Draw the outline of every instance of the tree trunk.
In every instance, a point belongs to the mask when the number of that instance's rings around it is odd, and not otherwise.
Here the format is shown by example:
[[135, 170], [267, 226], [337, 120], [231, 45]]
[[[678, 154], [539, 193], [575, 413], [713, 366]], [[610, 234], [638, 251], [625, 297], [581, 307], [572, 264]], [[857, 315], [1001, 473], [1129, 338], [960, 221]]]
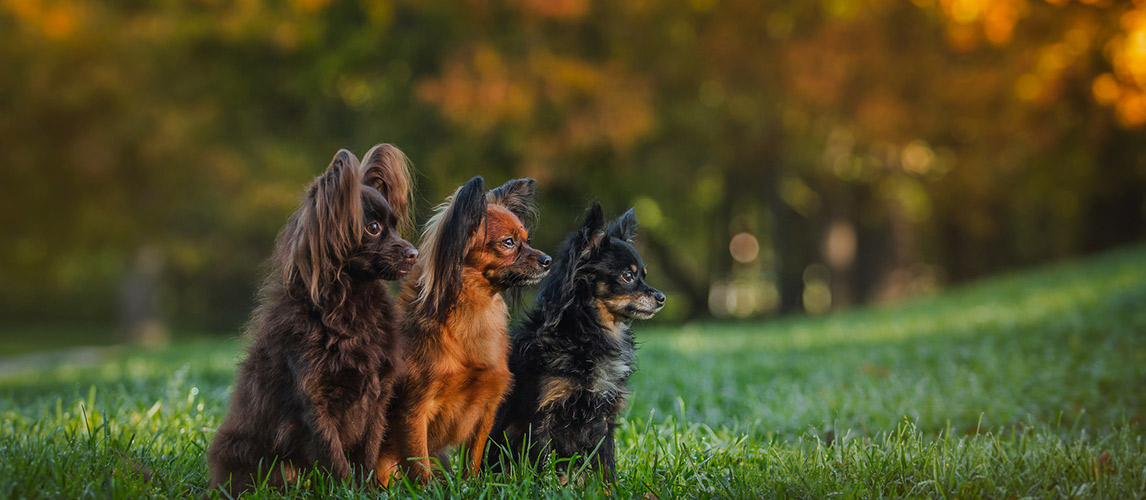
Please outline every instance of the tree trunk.
[[164, 260], [161, 252], [155, 246], [145, 245], [137, 250], [122, 283], [120, 293], [120, 331], [125, 341], [147, 345], [160, 345], [169, 341], [169, 333], [157, 314], [156, 299]]

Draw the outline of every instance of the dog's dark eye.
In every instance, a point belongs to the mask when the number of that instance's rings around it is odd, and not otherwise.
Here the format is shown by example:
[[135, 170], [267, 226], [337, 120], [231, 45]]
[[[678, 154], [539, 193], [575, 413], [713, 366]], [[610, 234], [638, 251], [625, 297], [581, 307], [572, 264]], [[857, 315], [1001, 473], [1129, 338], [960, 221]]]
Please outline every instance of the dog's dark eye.
[[382, 231], [382, 227], [377, 221], [372, 221], [366, 225], [365, 230], [370, 236], [375, 237], [379, 236]]
[[502, 244], [505, 248], [510, 249], [514, 248], [516, 245], [516, 243], [513, 238], [507, 238], [501, 241]]
[[622, 272], [620, 277], [623, 282], [627, 284], [632, 282], [634, 278], [634, 275], [632, 271], [627, 270]]

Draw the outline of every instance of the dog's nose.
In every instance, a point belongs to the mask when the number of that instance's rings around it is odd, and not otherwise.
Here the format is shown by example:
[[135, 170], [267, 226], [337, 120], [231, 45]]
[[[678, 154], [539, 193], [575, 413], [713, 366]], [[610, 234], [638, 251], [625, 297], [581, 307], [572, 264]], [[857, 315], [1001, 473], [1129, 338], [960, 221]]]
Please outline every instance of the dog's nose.
[[666, 297], [662, 292], [658, 291], [654, 294], [654, 298], [656, 302], [659, 306], [663, 306], [664, 305], [666, 301]]
[[538, 257], [538, 264], [544, 269], [548, 268], [552, 262], [552, 258], [547, 255], [543, 254]]
[[419, 253], [418, 253], [417, 249], [411, 247], [404, 250], [403, 255], [407, 262], [414, 263]]

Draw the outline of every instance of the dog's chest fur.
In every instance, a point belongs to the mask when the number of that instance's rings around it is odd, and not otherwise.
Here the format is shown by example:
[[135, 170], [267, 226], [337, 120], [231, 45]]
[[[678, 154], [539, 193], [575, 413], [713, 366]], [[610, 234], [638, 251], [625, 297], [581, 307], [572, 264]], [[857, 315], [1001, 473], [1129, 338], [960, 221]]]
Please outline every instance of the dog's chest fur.
[[615, 323], [602, 332], [611, 342], [613, 349], [609, 349], [604, 355], [595, 360], [588, 382], [589, 389], [593, 392], [605, 396], [615, 394], [621, 398], [625, 397], [628, 393], [626, 384], [634, 369], [635, 357], [628, 325], [621, 323]]
[[621, 411], [628, 395], [627, 381], [635, 369], [635, 348], [628, 325], [623, 322], [610, 322], [600, 328], [582, 333], [576, 337], [560, 336], [551, 337], [547, 340], [556, 344], [538, 350], [546, 353], [539, 390], [539, 406], [565, 405], [573, 398], [590, 397], [602, 416], [615, 415]]
[[498, 405], [512, 378], [507, 366], [509, 346], [506, 333], [508, 312], [506, 303], [500, 295], [487, 296], [471, 293], [461, 296], [456, 310], [437, 339], [437, 359], [429, 367], [433, 373], [427, 378], [434, 381], [427, 392], [425, 403], [430, 427], [429, 446], [431, 451], [468, 439], [474, 432], [486, 432], [476, 429], [477, 419], [488, 405]]

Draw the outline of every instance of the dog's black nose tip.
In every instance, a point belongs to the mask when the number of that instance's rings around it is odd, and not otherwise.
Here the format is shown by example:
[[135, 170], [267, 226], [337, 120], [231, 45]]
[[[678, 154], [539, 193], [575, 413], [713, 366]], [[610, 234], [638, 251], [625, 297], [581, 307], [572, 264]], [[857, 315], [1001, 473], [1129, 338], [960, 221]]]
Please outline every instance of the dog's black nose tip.
[[654, 298], [657, 304], [662, 306], [664, 305], [666, 301], [666, 297], [663, 293], [658, 291], [654, 294]]
[[415, 261], [419, 253], [418, 253], [417, 249], [413, 248], [408, 248], [402, 253], [407, 262], [413, 263]]
[[552, 257], [542, 254], [538, 259], [538, 263], [543, 269], [547, 269], [551, 265], [552, 261]]

